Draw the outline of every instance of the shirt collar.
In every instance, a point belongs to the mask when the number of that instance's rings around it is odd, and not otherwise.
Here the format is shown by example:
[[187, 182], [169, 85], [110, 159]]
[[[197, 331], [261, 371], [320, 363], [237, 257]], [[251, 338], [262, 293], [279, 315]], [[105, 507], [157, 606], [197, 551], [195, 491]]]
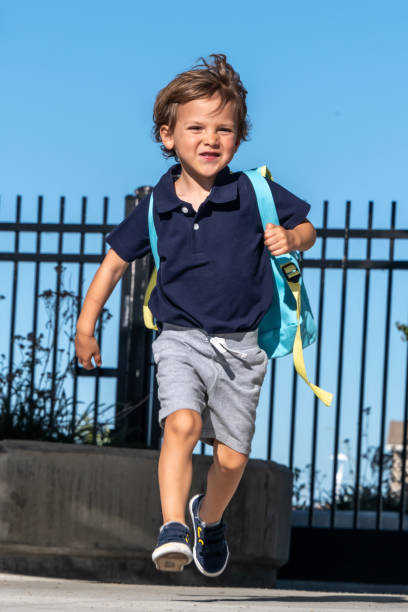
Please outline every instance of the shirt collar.
[[[154, 196], [155, 206], [159, 213], [170, 211], [181, 206], [183, 202], [177, 195], [174, 186], [174, 180], [181, 174], [181, 166], [179, 163], [173, 165], [162, 177], [158, 183], [154, 188]], [[228, 165], [217, 174], [213, 187], [207, 199], [214, 203], [225, 203], [233, 201], [237, 198], [237, 175], [232, 174]]]

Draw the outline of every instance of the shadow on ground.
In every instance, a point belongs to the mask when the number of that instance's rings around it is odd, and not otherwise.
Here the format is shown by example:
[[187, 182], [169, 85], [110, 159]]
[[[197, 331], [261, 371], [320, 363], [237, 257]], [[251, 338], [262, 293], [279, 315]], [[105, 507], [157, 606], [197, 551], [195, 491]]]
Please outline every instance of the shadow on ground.
[[264, 597], [265, 596], [239, 597], [227, 597], [203, 598], [198, 596], [193, 599], [184, 598], [182, 599], [172, 599], [172, 601], [199, 603], [209, 603], [232, 602], [240, 603], [247, 602], [255, 603], [258, 602], [266, 602], [305, 603], [352, 603], [371, 603], [384, 604], [407, 603], [407, 598], [403, 597], [388, 595], [390, 596], [360, 595], [337, 595], [325, 596], [311, 595]]

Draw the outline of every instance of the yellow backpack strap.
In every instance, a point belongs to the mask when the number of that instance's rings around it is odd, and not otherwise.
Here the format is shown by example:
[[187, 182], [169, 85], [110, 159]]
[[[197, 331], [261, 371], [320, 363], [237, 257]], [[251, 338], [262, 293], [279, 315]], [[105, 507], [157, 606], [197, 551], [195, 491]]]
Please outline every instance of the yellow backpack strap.
[[152, 273], [145, 293], [143, 305], [143, 317], [145, 326], [149, 329], [158, 330], [157, 326], [155, 323], [153, 315], [148, 305], [151, 294], [157, 282], [157, 270], [159, 266], [159, 258], [157, 248], [157, 235], [154, 224], [153, 215], [153, 190], [150, 195], [148, 214], [148, 223], [150, 243], [153, 257], [155, 263], [155, 267]]
[[266, 165], [264, 165], [259, 168], [259, 171], [263, 177], [273, 180], [273, 177], [270, 171]]
[[149, 299], [153, 289], [156, 284], [157, 278], [157, 270], [158, 269], [154, 268], [147, 287], [144, 299], [143, 308], [143, 317], [145, 326], [149, 329], [159, 330], [158, 329], [153, 320], [153, 316], [151, 311], [148, 306]]
[[289, 287], [296, 301], [297, 315], [297, 327], [293, 349], [293, 360], [296, 371], [303, 379], [321, 401], [327, 406], [331, 405], [333, 394], [324, 390], [310, 382], [307, 376], [306, 369], [304, 361], [301, 334], [300, 318], [301, 308], [301, 288], [299, 280], [295, 281], [290, 280], [291, 271], [287, 267], [293, 265], [293, 278], [299, 278], [299, 273], [294, 264], [285, 264], [281, 267], [286, 267], [286, 271], [284, 271]]

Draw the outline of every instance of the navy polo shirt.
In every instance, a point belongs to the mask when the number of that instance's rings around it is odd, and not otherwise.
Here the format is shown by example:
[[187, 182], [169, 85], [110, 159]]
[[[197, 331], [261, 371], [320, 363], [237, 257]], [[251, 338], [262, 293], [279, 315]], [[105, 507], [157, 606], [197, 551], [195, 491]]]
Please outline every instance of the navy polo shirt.
[[[158, 237], [158, 251], [160, 262], [156, 285], [150, 297], [149, 306], [160, 328], [163, 322], [189, 327], [199, 327], [210, 333], [245, 331], [256, 329], [273, 300], [273, 279], [268, 250], [264, 243], [264, 233], [252, 183], [243, 172], [231, 173], [228, 166], [219, 172], [210, 193], [196, 212], [191, 204], [180, 199], [176, 194], [174, 182], [181, 172], [181, 164], [174, 164], [161, 178], [153, 189], [154, 199], [153, 218]], [[148, 226], [149, 196], [145, 196], [137, 206], [105, 239], [121, 258], [128, 262], [146, 255], [150, 250]], [[304, 220], [310, 208], [308, 204], [275, 182], [268, 179], [281, 225], [287, 229], [293, 228]]]

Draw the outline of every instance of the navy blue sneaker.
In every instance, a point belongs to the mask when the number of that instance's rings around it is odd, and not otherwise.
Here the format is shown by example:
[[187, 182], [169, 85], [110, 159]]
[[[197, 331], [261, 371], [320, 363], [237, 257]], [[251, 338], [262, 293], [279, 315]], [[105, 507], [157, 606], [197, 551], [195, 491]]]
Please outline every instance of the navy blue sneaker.
[[225, 569], [228, 562], [229, 554], [229, 549], [224, 534], [225, 524], [222, 519], [217, 525], [209, 526], [199, 520], [199, 506], [204, 494], [198, 494], [189, 501], [189, 508], [194, 530], [194, 540], [193, 555], [196, 566], [201, 573], [209, 577], [215, 577], [221, 574]]
[[193, 556], [189, 543], [190, 539], [190, 532], [187, 526], [182, 523], [176, 521], [172, 521], [161, 525], [156, 547], [152, 554], [152, 559], [158, 570], [171, 572], [182, 571], [185, 565], [191, 563]]

